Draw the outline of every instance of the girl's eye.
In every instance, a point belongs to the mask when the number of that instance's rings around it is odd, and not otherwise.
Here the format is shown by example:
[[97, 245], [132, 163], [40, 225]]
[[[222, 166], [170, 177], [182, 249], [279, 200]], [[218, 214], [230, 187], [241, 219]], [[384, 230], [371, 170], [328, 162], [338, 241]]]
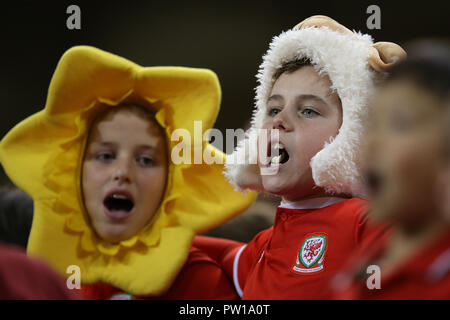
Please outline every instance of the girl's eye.
[[115, 155], [111, 152], [100, 152], [102, 153], [98, 153], [95, 157], [96, 159], [104, 162], [108, 162], [114, 159], [115, 157]]
[[141, 156], [137, 158], [136, 161], [140, 166], [146, 167], [150, 166], [154, 164], [154, 160], [150, 157], [146, 156]]
[[321, 114], [316, 111], [310, 108], [306, 108], [301, 111], [301, 115], [305, 116], [309, 118], [311, 118], [319, 115]]
[[272, 117], [273, 117], [280, 113], [282, 111], [278, 108], [274, 107], [275, 108], [270, 108], [269, 112], [268, 110], [268, 115]]

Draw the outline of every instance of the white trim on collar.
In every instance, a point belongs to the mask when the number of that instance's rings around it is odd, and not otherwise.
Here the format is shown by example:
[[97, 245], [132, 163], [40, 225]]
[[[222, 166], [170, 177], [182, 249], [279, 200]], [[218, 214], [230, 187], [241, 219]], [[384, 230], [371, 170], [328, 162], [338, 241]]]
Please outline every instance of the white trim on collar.
[[281, 202], [281, 204], [277, 207], [281, 208], [294, 209], [317, 209], [326, 207], [337, 203], [343, 201], [348, 200], [348, 198], [334, 197], [322, 197], [320, 198], [314, 198], [305, 200], [301, 200], [296, 202]]

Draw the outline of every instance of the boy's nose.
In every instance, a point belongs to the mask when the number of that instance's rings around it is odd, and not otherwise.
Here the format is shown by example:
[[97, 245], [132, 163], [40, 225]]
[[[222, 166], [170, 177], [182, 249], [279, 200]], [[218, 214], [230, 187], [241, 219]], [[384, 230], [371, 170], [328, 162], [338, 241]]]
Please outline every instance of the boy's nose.
[[289, 132], [290, 131], [292, 130], [292, 127], [289, 120], [286, 117], [286, 112], [283, 112], [286, 110], [282, 110], [281, 112], [276, 115], [273, 121], [273, 129], [277, 129]]

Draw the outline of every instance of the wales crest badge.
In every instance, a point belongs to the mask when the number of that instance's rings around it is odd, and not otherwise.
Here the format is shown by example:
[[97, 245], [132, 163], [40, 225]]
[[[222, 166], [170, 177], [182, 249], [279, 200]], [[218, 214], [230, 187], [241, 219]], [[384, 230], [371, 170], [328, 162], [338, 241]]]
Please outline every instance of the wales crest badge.
[[296, 264], [292, 269], [301, 273], [315, 273], [321, 271], [324, 267], [323, 263], [327, 247], [327, 239], [326, 235], [322, 234], [318, 234], [314, 235], [308, 235], [303, 242], [297, 256]]

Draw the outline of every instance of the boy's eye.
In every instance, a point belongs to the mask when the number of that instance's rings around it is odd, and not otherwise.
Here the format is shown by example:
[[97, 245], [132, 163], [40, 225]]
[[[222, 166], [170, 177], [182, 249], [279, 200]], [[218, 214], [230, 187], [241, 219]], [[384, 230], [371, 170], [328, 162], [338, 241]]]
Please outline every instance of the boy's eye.
[[305, 117], [311, 118], [319, 115], [321, 114], [316, 111], [310, 108], [304, 108], [303, 110], [299, 112], [302, 116], [307, 116]]
[[154, 164], [154, 160], [151, 157], [147, 156], [140, 156], [136, 158], [136, 162], [141, 166], [145, 167], [150, 166]]
[[115, 155], [111, 152], [100, 152], [94, 157], [98, 160], [106, 162], [113, 160], [115, 157]]
[[268, 112], [268, 115], [272, 117], [273, 117], [280, 113], [281, 111], [281, 109], [276, 107], [272, 107], [274, 108], [270, 108]]

